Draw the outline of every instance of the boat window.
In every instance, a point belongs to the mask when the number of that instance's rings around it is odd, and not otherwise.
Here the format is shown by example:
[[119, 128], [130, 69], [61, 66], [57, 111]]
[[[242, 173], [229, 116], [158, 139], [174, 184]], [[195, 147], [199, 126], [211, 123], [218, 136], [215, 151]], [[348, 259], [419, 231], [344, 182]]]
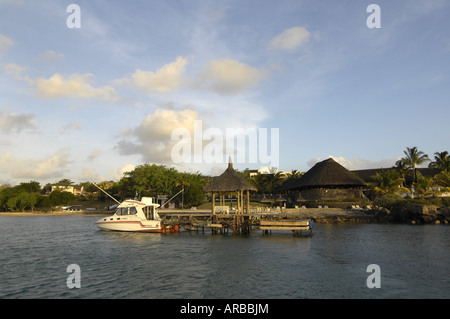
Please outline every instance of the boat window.
[[129, 210], [129, 214], [133, 215], [138, 213], [137, 212], [137, 211], [135, 207], [130, 207]]
[[120, 207], [122, 208], [118, 208], [116, 212], [117, 215], [127, 215], [128, 213], [128, 208], [124, 207]]
[[148, 220], [154, 220], [154, 207], [152, 206], [146, 206], [144, 209], [144, 211], [145, 215]]

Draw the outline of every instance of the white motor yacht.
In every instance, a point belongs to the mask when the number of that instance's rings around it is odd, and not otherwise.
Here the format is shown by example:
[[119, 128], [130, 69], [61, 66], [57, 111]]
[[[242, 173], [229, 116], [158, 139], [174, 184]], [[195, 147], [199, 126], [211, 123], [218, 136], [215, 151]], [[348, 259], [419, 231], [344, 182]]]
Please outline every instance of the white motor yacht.
[[125, 200], [118, 206], [114, 215], [101, 218], [95, 223], [98, 227], [104, 230], [138, 232], [155, 232], [159, 233], [168, 232], [178, 232], [178, 225], [164, 225], [156, 209], [161, 205], [153, 202], [153, 198], [149, 197], [143, 197], [140, 201], [136, 200]]

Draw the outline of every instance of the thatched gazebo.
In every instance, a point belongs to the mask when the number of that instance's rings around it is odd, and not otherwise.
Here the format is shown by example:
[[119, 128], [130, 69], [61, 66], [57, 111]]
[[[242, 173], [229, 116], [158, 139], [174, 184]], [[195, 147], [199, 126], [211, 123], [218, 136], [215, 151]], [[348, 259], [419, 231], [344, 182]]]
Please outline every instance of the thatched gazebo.
[[363, 180], [351, 172], [331, 158], [317, 163], [312, 168], [293, 184], [289, 186], [290, 190], [296, 190], [300, 191], [301, 197], [308, 200], [335, 199], [358, 199], [363, 197], [362, 189], [366, 184]]
[[[228, 167], [220, 176], [214, 177], [212, 181], [206, 185], [203, 189], [204, 191], [212, 194], [212, 214], [215, 215], [215, 197], [216, 193], [219, 193], [220, 199], [220, 204], [223, 205], [224, 203], [224, 197], [225, 193], [237, 193], [237, 214], [243, 214], [245, 210], [245, 212], [250, 213], [250, 198], [249, 191], [257, 191], [257, 188], [248, 181], [243, 177], [236, 172], [233, 168], [231, 160], [229, 161]], [[246, 192], [246, 202], [244, 205], [244, 192]]]

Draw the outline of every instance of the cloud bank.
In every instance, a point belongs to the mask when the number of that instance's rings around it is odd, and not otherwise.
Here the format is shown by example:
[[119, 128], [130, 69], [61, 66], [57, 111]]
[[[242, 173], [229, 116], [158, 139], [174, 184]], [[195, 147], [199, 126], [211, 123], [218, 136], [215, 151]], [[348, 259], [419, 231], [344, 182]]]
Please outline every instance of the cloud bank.
[[270, 42], [271, 47], [283, 50], [292, 50], [301, 46], [307, 43], [311, 36], [311, 33], [304, 27], [297, 26], [292, 28], [285, 30], [274, 38]]
[[145, 119], [136, 127], [131, 129], [124, 134], [124, 138], [117, 143], [116, 147], [121, 155], [126, 155], [137, 154], [142, 156], [144, 162], [153, 162], [166, 164], [172, 162], [171, 157], [172, 148], [177, 142], [171, 140], [173, 130], [180, 128], [187, 128], [193, 136], [193, 122], [200, 119], [198, 113], [193, 110], [187, 109], [179, 112], [171, 110], [157, 110], [155, 113], [147, 115]]

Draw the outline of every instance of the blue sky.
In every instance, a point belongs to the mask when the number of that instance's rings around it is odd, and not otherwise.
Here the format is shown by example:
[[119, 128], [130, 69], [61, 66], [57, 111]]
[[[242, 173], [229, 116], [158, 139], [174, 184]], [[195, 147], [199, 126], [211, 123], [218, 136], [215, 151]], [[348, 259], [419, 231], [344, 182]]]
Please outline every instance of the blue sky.
[[[406, 148], [416, 146], [429, 155], [449, 149], [450, 84], [450, 2], [441, 0], [395, 1], [195, 1], [62, 1], [0, 0], [0, 184], [14, 184], [34, 180], [45, 183], [67, 178], [75, 182], [87, 181], [118, 180], [124, 172], [144, 163], [162, 164], [184, 170], [216, 175], [226, 169], [226, 149], [221, 163], [174, 163], [171, 153], [176, 142], [170, 136], [176, 128], [186, 128], [194, 137], [193, 122], [201, 120], [204, 129], [213, 128], [224, 134], [227, 128], [257, 129], [279, 129], [279, 158], [278, 169], [306, 171], [317, 161], [332, 156], [349, 169], [359, 169], [392, 166]], [[373, 2], [380, 6], [381, 28], [368, 28], [366, 7]], [[70, 14], [65, 9], [72, 3], [79, 4], [81, 28], [67, 28], [66, 21]], [[260, 160], [255, 163], [234, 163], [238, 169], [255, 169], [272, 164]]]

